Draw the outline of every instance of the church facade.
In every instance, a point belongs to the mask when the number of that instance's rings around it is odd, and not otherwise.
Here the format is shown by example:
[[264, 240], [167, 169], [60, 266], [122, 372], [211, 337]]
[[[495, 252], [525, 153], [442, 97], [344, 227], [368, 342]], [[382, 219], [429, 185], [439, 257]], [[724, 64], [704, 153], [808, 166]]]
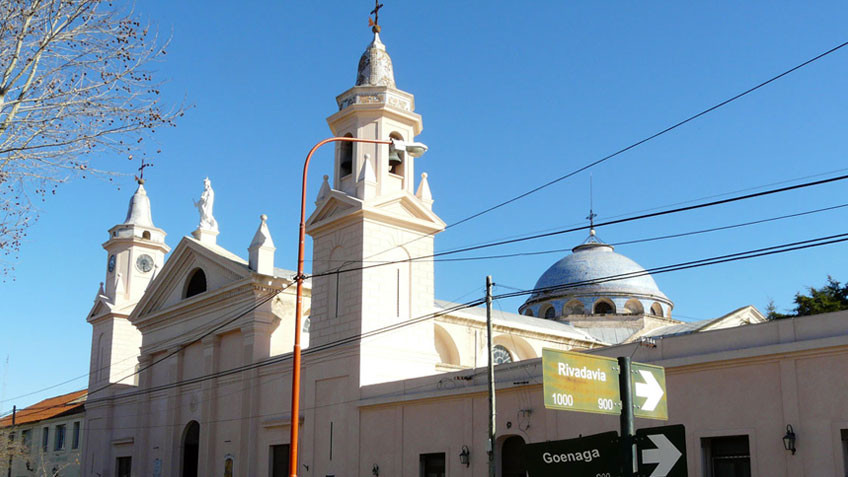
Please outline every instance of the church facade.
[[[170, 250], [163, 230], [154, 226], [151, 202], [140, 180], [123, 223], [110, 228], [106, 243], [106, 278], [86, 319], [93, 328], [90, 375], [81, 468], [84, 476], [287, 476], [290, 426], [295, 418], [301, 426], [298, 475], [487, 475], [486, 325], [484, 311], [435, 299], [433, 261], [408, 259], [433, 254], [434, 237], [446, 226], [434, 211], [427, 174], [416, 175], [414, 157], [384, 145], [343, 143], [337, 147], [332, 177], [325, 177], [306, 228], [313, 241], [313, 276], [305, 285], [305, 312], [300, 416], [290, 415], [291, 351], [294, 334], [294, 272], [275, 267], [273, 238], [262, 215], [246, 259], [217, 245], [218, 227], [213, 215], [214, 192], [207, 178], [198, 208], [202, 217], [197, 229]], [[615, 419], [546, 410], [542, 398], [540, 357], [543, 348], [626, 355], [667, 366], [670, 421], [687, 424], [691, 475], [724, 475], [697, 472], [696, 461], [712, 462], [729, 436], [741, 460], [744, 446], [752, 475], [807, 475], [793, 471], [813, 462], [822, 475], [839, 468], [836, 436], [848, 418], [846, 389], [819, 403], [825, 416], [809, 416], [811, 441], [824, 447], [792, 461], [783, 451], [778, 433], [790, 420], [807, 433], [799, 403], [809, 394], [805, 382], [786, 380], [814, 366], [826, 370], [825, 381], [847, 371], [848, 329], [842, 316], [769, 323], [751, 306], [710, 321], [691, 325], [671, 318], [673, 305], [642, 268], [593, 236], [539, 278], [538, 290], [516, 313], [494, 312], [494, 340], [497, 364], [497, 441], [492, 451], [501, 477], [524, 475], [519, 456], [523, 444], [616, 429]], [[333, 136], [412, 141], [424, 127], [412, 95], [396, 88], [391, 60], [377, 32], [360, 60], [355, 86], [336, 97], [339, 110], [327, 119]], [[739, 383], [759, 375], [764, 385], [748, 391]], [[659, 342], [655, 349], [642, 346], [643, 336]], [[599, 277], [625, 274], [619, 280], [599, 283]], [[721, 407], [710, 402], [715, 394]]]

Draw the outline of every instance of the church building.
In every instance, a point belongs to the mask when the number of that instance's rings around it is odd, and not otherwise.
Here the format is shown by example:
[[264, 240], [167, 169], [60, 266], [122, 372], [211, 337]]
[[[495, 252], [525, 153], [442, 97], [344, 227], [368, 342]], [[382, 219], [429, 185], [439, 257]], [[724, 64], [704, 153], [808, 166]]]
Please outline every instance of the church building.
[[[313, 241], [312, 279], [305, 281], [300, 415], [290, 415], [296, 272], [276, 267], [274, 244], [263, 214], [244, 258], [217, 245], [218, 225], [213, 215], [214, 191], [208, 178], [199, 202], [200, 224], [171, 250], [153, 220], [154, 204], [140, 179], [123, 222], [108, 229], [104, 279], [86, 320], [92, 325], [91, 363], [81, 467], [83, 476], [287, 476], [290, 426], [295, 418], [300, 423], [299, 476], [373, 475], [402, 476], [487, 475], [486, 310], [435, 299], [433, 261], [409, 259], [433, 254], [435, 237], [446, 226], [436, 213], [427, 174], [416, 172], [415, 157], [387, 145], [337, 142], [332, 177], [325, 176], [305, 229]], [[690, 475], [726, 475], [698, 473], [704, 444], [719, 453], [724, 436], [747, 436], [732, 442], [761, 470], [750, 475], [836, 475], [771, 472], [774, 454], [784, 460], [780, 439], [785, 420], [801, 416], [784, 408], [806, 396], [795, 370], [834, 364], [831, 373], [846, 372], [846, 327], [842, 315], [821, 321], [768, 323], [754, 307], [744, 307], [707, 323], [683, 323], [672, 318], [673, 303], [644, 269], [600, 240], [593, 231], [588, 240], [541, 275], [534, 294], [515, 313], [493, 312], [493, 340], [497, 365], [497, 442], [492, 452], [501, 477], [524, 475], [519, 454], [523, 444], [615, 429], [615, 420], [545, 409], [542, 401], [541, 356], [543, 348], [610, 354], [625, 353], [668, 367], [669, 418], [689, 428]], [[327, 119], [332, 136], [413, 142], [424, 126], [412, 95], [396, 87], [392, 62], [377, 30], [359, 61], [355, 85], [335, 98], [339, 109]], [[709, 400], [714, 392], [734, 401], [728, 418], [711, 416]], [[839, 410], [821, 411], [848, 421], [848, 396], [842, 388]], [[760, 377], [764, 387], [747, 393], [737, 389], [748, 376]], [[803, 361], [821, 347], [820, 338], [833, 343], [823, 361]], [[844, 426], [827, 417], [827, 439]], [[830, 462], [835, 470], [838, 452], [831, 444]], [[660, 345], [650, 349], [642, 345], [646, 336]], [[761, 399], [784, 410], [763, 409]]]

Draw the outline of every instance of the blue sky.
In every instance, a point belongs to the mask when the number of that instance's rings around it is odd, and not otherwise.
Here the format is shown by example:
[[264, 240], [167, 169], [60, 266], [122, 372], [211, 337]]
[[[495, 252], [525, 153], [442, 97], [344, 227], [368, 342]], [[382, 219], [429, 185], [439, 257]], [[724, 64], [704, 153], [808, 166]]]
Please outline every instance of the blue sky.
[[[780, 2], [640, 3], [632, 2], [387, 2], [381, 13], [382, 37], [392, 58], [398, 87], [416, 95], [416, 108], [424, 119], [424, 132], [417, 138], [431, 147], [416, 169], [428, 172], [436, 212], [449, 224], [629, 145], [847, 40], [848, 5], [843, 2], [796, 3]], [[336, 110], [334, 97], [353, 85], [359, 56], [370, 41], [368, 1], [270, 2], [178, 2], [152, 0], [136, 3], [136, 13], [173, 37], [164, 61], [155, 65], [167, 101], [194, 105], [174, 130], [159, 131], [147, 147], [164, 151], [146, 175], [156, 225], [166, 230], [171, 247], [198, 224], [193, 203], [209, 175], [216, 192], [215, 214], [220, 226], [219, 244], [244, 256], [262, 213], [268, 214], [280, 267], [295, 267], [300, 171], [307, 150], [330, 133], [324, 119]], [[597, 220], [695, 199], [847, 169], [848, 47], [738, 101], [592, 169]], [[120, 157], [95, 157], [94, 165], [127, 173], [117, 184], [90, 178], [71, 182], [41, 207], [41, 220], [30, 229], [13, 281], [0, 285], [4, 331], [0, 336], [0, 371], [5, 377], [2, 410], [87, 386], [85, 377], [39, 394], [21, 395], [87, 373], [92, 329], [84, 320], [106, 269], [106, 230], [123, 220], [137, 164]], [[790, 309], [795, 291], [823, 284], [828, 274], [846, 281], [846, 245], [833, 246], [656, 276], [659, 287], [675, 302], [674, 316], [685, 320], [717, 317], [748, 303], [763, 309], [771, 297], [780, 309]], [[503, 208], [444, 232], [436, 238], [437, 251], [583, 223], [589, 207], [589, 173], [583, 173]], [[621, 246], [617, 250], [647, 268], [844, 232], [848, 208], [806, 217], [685, 238]], [[841, 183], [597, 230], [604, 241], [617, 242], [731, 224], [846, 203], [845, 184]], [[480, 295], [487, 273], [504, 286], [528, 288], [563, 253], [499, 260], [436, 263], [437, 297], [450, 300]], [[485, 255], [572, 247], [587, 235], [580, 232], [481, 252]], [[331, 147], [319, 153], [311, 170], [309, 197], [317, 195], [321, 176], [331, 169]], [[500, 302], [501, 309], [515, 312], [521, 300]]]

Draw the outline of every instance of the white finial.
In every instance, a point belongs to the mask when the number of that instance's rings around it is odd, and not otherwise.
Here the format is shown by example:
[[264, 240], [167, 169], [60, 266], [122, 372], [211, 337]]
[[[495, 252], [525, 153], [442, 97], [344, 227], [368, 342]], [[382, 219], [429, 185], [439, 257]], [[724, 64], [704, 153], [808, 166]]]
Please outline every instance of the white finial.
[[418, 189], [415, 196], [429, 206], [431, 206], [433, 201], [431, 191], [429, 186], [428, 177], [428, 173], [421, 173], [421, 180]]
[[319, 192], [315, 201], [316, 205], [323, 201], [329, 194], [331, 189], [328, 182], [329, 176], [324, 174], [323, 178], [323, 182], [319, 190]]
[[274, 275], [274, 254], [275, 248], [267, 223], [268, 216], [263, 213], [260, 217], [261, 222], [248, 249], [249, 253], [249, 268], [259, 273], [266, 275]]

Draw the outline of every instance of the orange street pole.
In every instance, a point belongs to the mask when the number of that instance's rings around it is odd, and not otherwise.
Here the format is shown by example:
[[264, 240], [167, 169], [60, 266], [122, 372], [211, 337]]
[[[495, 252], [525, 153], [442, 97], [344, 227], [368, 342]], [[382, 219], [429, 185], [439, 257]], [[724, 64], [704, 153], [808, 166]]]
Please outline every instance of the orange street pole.
[[289, 464], [289, 477], [297, 477], [297, 467], [299, 419], [301, 353], [301, 344], [302, 285], [305, 278], [303, 273], [305, 238], [305, 217], [307, 173], [311, 158], [315, 151], [325, 144], [332, 142], [353, 142], [391, 145], [391, 141], [345, 137], [332, 137], [319, 142], [309, 151], [304, 164], [302, 183], [301, 212], [300, 217], [298, 251], [297, 273], [295, 277], [296, 283], [295, 338], [293, 350], [293, 361], [291, 407], [291, 426]]

